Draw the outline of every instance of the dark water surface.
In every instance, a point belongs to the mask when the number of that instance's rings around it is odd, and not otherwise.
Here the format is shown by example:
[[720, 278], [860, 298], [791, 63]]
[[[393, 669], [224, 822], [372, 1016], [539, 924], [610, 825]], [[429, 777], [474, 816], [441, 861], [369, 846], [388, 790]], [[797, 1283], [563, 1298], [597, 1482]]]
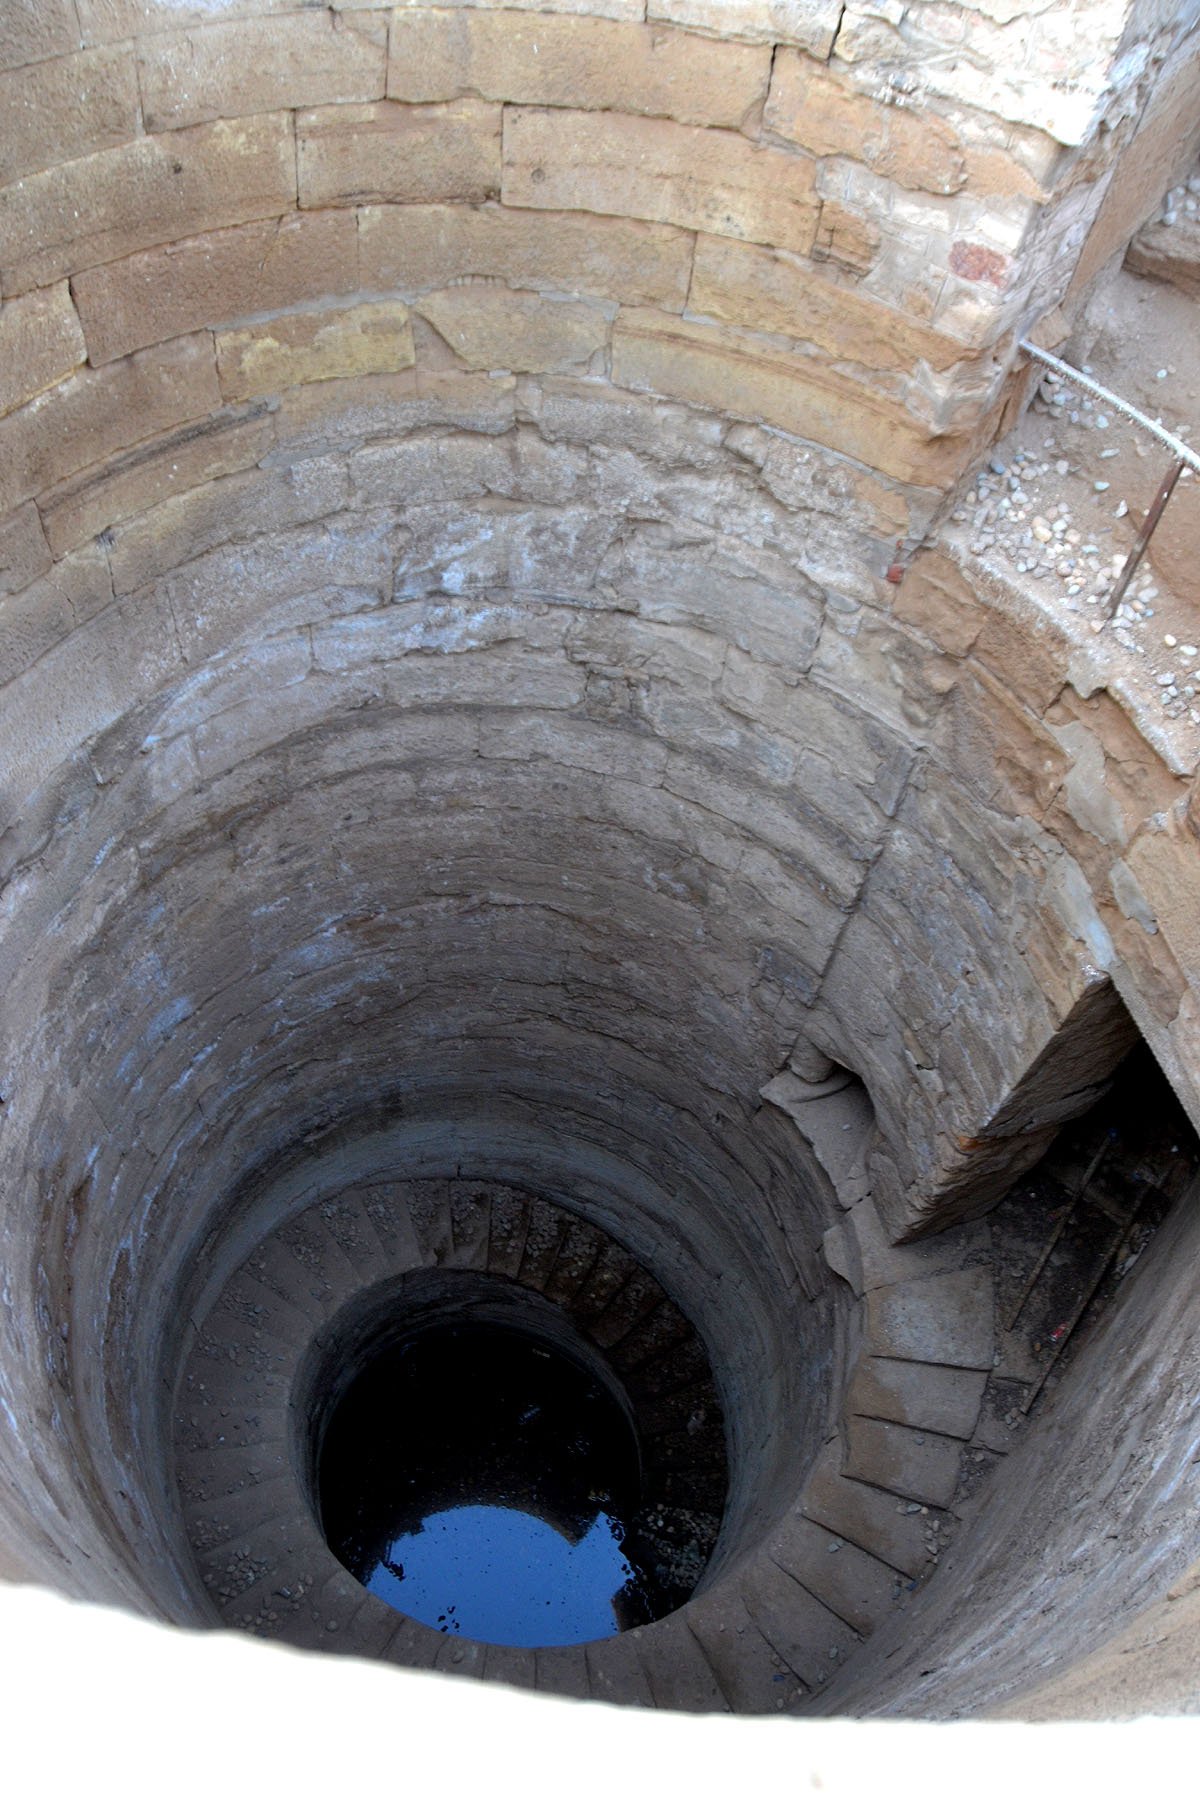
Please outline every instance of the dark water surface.
[[359, 1581], [399, 1611], [441, 1630], [496, 1644], [535, 1646], [589, 1641], [655, 1618], [669, 1608], [649, 1572], [652, 1560], [631, 1524], [641, 1498], [637, 1440], [621, 1406], [602, 1383], [570, 1358], [520, 1333], [495, 1326], [433, 1327], [377, 1357], [356, 1379], [333, 1416], [321, 1452], [318, 1479], [323, 1528], [333, 1551]]

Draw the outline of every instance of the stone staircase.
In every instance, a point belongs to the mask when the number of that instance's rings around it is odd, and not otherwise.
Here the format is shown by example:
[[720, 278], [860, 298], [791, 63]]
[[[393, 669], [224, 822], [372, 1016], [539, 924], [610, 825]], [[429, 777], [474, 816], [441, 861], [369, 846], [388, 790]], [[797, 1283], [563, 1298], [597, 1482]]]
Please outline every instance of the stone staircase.
[[316, 1203], [279, 1226], [250, 1253], [196, 1328], [178, 1395], [175, 1428], [176, 1471], [183, 1521], [214, 1621], [298, 1646], [465, 1674], [577, 1697], [695, 1711], [795, 1712], [806, 1709], [877, 1625], [936, 1566], [938, 1538], [991, 1361], [991, 1291], [977, 1233], [968, 1227], [920, 1247], [888, 1246], [868, 1198], [856, 1201], [825, 1241], [829, 1264], [861, 1296], [861, 1351], [846, 1390], [839, 1423], [787, 1513], [750, 1552], [719, 1565], [680, 1609], [658, 1622], [589, 1644], [533, 1650], [478, 1644], [437, 1632], [395, 1612], [343, 1570], [322, 1538], [313, 1501], [305, 1425], [293, 1401], [303, 1368], [356, 1296], [413, 1271], [441, 1268], [486, 1271], [552, 1300], [603, 1353], [624, 1384], [639, 1420], [649, 1477], [682, 1505], [720, 1512], [725, 1483], [723, 1422], [706, 1357], [694, 1331], [658, 1284], [623, 1248], [592, 1225], [539, 1197], [492, 1183], [428, 1180], [364, 1185]]

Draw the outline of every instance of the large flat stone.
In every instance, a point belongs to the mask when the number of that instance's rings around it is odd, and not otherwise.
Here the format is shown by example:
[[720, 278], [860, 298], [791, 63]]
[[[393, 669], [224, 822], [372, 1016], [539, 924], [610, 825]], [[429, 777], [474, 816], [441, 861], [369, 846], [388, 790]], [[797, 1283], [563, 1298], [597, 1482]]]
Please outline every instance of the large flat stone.
[[980, 1267], [874, 1290], [868, 1295], [866, 1338], [872, 1354], [916, 1362], [948, 1364], [967, 1369], [991, 1369], [994, 1350], [992, 1276], [989, 1268]]
[[846, 1400], [846, 1411], [905, 1424], [919, 1430], [928, 1430], [966, 1440], [973, 1434], [987, 1378], [987, 1372], [864, 1356], [856, 1368]]
[[912, 1501], [943, 1508], [949, 1506], [957, 1487], [961, 1446], [957, 1440], [921, 1432], [890, 1422], [854, 1417], [848, 1422], [848, 1450], [845, 1473], [852, 1478], [866, 1482]]

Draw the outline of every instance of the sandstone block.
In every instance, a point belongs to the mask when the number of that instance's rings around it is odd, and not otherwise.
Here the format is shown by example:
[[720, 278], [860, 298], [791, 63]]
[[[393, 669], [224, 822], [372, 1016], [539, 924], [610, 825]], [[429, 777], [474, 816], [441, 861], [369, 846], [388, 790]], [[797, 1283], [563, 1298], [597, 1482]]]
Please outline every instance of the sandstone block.
[[220, 404], [211, 344], [206, 336], [195, 336], [138, 355], [99, 371], [85, 370], [0, 422], [0, 514], [95, 462], [153, 435], [208, 413]]
[[690, 235], [669, 226], [579, 214], [524, 211], [491, 205], [479, 207], [455, 206], [364, 207], [359, 214], [360, 281], [366, 291], [398, 287], [410, 292], [441, 286], [470, 275], [498, 278], [517, 288], [592, 293], [634, 304], [662, 305], [679, 312], [686, 301], [691, 259]]
[[649, 0], [647, 16], [709, 31], [724, 38], [740, 37], [772, 44], [797, 45], [822, 59], [829, 56], [842, 11], [841, 0]]
[[919, 1431], [930, 1431], [964, 1440], [971, 1438], [979, 1413], [987, 1372], [869, 1357], [863, 1358], [856, 1368], [845, 1403], [848, 1412], [905, 1424]]
[[341, 203], [463, 201], [479, 203], [497, 194], [500, 186], [501, 108], [481, 101], [465, 100], [437, 106], [406, 106], [390, 100], [367, 106], [327, 107], [298, 114], [296, 124], [300, 206], [323, 207]]
[[0, 597], [19, 592], [50, 566], [51, 554], [37, 509], [30, 501], [0, 523]]
[[515, 378], [487, 376], [461, 371], [422, 372], [414, 368], [396, 375], [320, 383], [288, 390], [280, 399], [276, 430], [281, 445], [309, 441], [355, 443], [367, 438], [394, 437], [421, 427], [447, 424], [489, 434], [507, 431], [515, 421]]
[[80, 41], [79, 20], [72, 0], [11, 0], [0, 13], [0, 69], [9, 69], [63, 55], [78, 48]]
[[873, 1201], [867, 1198], [849, 1212], [848, 1220], [857, 1241], [864, 1288], [868, 1290], [914, 1281], [923, 1281], [926, 1277], [959, 1271], [971, 1252], [986, 1248], [986, 1229], [976, 1225], [958, 1226], [918, 1243], [895, 1245], [890, 1241]]
[[263, 118], [215, 123], [157, 137], [147, 137], [41, 172], [0, 190], [0, 277], [6, 296], [153, 245], [213, 229], [281, 213], [295, 205], [295, 155], [289, 116], [275, 115]]
[[223, 397], [230, 402], [274, 393], [299, 383], [398, 371], [412, 365], [414, 353], [408, 309], [397, 301], [366, 304], [313, 314], [289, 314], [258, 326], [215, 334], [218, 373]]
[[902, 583], [893, 590], [892, 607], [894, 616], [915, 628], [949, 654], [955, 656], [965, 656], [979, 634], [985, 615], [979, 600], [955, 564], [938, 552], [921, 552], [909, 568]]
[[774, 148], [755, 144], [738, 134], [621, 114], [505, 108], [503, 198], [506, 204], [544, 209], [560, 208], [630, 216], [771, 244], [805, 255], [812, 245], [818, 212], [812, 162]]
[[865, 274], [873, 267], [882, 241], [881, 231], [867, 219], [834, 201], [827, 199], [823, 202], [811, 255], [815, 261], [828, 261], [854, 274]]
[[39, 508], [49, 544], [57, 556], [118, 522], [149, 510], [173, 494], [254, 465], [274, 444], [274, 422], [261, 406], [243, 417], [219, 415], [141, 444], [39, 496]]
[[866, 1337], [872, 1355], [924, 1363], [940, 1363], [966, 1369], [991, 1370], [994, 1347], [992, 1284], [990, 1269], [979, 1267], [931, 1276], [925, 1279], [873, 1290], [868, 1294]]
[[878, 369], [905, 370], [920, 358], [939, 371], [950, 368], [963, 357], [963, 345], [908, 320], [903, 314], [864, 294], [835, 286], [792, 255], [720, 237], [701, 235], [697, 239], [689, 309], [741, 327], [810, 341], [834, 357]]
[[336, 15], [324, 12], [295, 12], [270, 19], [247, 19], [143, 37], [138, 51], [138, 70], [146, 129], [152, 132], [288, 108], [380, 100], [384, 95], [388, 22], [384, 13]]
[[0, 187], [32, 172], [125, 142], [138, 131], [138, 87], [132, 49], [124, 47], [87, 50], [0, 75], [0, 118], [5, 122], [0, 144]]
[[916, 1502], [943, 1508], [951, 1505], [957, 1486], [961, 1445], [957, 1440], [914, 1431], [901, 1425], [853, 1416], [848, 1423], [845, 1475]]
[[68, 284], [64, 281], [50, 288], [23, 295], [0, 306], [0, 417], [10, 412], [67, 377], [86, 360], [87, 353], [79, 320], [72, 304]]
[[487, 99], [535, 105], [665, 116], [690, 124], [738, 127], [752, 106], [765, 99], [770, 73], [770, 50], [766, 47], [718, 43], [690, 33], [602, 19], [466, 9], [453, 13], [415, 8], [394, 14], [389, 55], [388, 96], [410, 102], [445, 101], [473, 93]]
[[528, 372], [561, 370], [587, 363], [608, 341], [609, 320], [599, 308], [575, 301], [554, 301], [489, 286], [471, 285], [451, 288], [425, 297], [415, 307], [470, 368]]
[[105, 555], [96, 547], [89, 548], [61, 560], [52, 571], [0, 605], [0, 684], [11, 681], [75, 629], [76, 625], [94, 616], [112, 601], [112, 586]]
[[869, 387], [857, 385], [815, 358], [787, 355], [728, 329], [665, 319], [662, 315], [632, 309], [619, 315], [613, 331], [613, 379], [618, 383], [678, 398], [693, 404], [762, 421], [852, 457], [900, 481], [935, 487], [953, 478], [970, 454], [967, 439], [927, 439], [899, 406]]
[[876, 174], [907, 188], [938, 194], [956, 194], [967, 182], [967, 168], [962, 145], [955, 130], [927, 110], [909, 111], [876, 101], [805, 56], [783, 49], [776, 56], [764, 122], [768, 130], [797, 143], [816, 156], [846, 156], [866, 165]]
[[135, 591], [160, 574], [192, 561], [223, 545], [284, 531], [343, 510], [346, 493], [346, 473], [340, 458], [311, 458], [285, 468], [248, 470], [208, 482], [167, 499], [161, 505], [115, 529], [109, 555], [116, 592], [123, 594]]
[[295, 215], [247, 224], [158, 247], [77, 275], [72, 284], [92, 363], [97, 365], [196, 329], [356, 290], [356, 223], [352, 210]]

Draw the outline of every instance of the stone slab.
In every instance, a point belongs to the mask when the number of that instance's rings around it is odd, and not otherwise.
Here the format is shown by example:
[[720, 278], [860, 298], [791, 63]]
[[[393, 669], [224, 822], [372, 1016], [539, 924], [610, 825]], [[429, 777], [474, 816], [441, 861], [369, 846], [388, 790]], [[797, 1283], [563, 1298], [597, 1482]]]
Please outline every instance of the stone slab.
[[949, 1364], [964, 1369], [991, 1370], [994, 1352], [992, 1275], [989, 1268], [977, 1267], [870, 1291], [867, 1298], [866, 1339], [872, 1354], [917, 1362]]
[[975, 1429], [988, 1372], [864, 1356], [855, 1370], [845, 1402], [847, 1412], [893, 1421], [967, 1440]]
[[955, 1440], [909, 1429], [898, 1424], [852, 1416], [847, 1423], [847, 1456], [844, 1473], [849, 1477], [879, 1487], [913, 1502], [944, 1508], [952, 1502], [958, 1481], [961, 1444]]

